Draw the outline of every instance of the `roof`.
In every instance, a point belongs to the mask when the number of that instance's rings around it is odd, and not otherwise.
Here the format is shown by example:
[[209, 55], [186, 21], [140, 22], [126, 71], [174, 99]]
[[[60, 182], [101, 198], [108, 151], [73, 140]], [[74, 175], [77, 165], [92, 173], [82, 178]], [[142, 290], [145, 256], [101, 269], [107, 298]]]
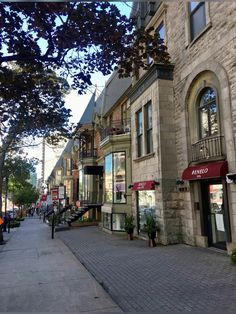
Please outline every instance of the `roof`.
[[93, 115], [94, 109], [95, 105], [96, 107], [95, 98], [95, 92], [94, 92], [86, 108], [85, 109], [85, 110], [79, 122], [82, 125], [87, 124], [91, 124], [92, 122]]
[[119, 99], [121, 99], [124, 94], [130, 86], [131, 84], [131, 79], [130, 77], [126, 78], [119, 78], [118, 76], [118, 72], [114, 71], [112, 75], [110, 77], [105, 86], [105, 87], [96, 101], [96, 112], [101, 115], [106, 115], [112, 108], [116, 104]]

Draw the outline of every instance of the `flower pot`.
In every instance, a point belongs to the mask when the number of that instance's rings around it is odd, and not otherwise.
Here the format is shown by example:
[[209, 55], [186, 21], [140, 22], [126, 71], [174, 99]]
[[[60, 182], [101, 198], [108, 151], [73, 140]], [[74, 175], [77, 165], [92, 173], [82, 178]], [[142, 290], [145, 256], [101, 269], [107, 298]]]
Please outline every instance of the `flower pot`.
[[149, 243], [148, 241], [149, 247], [156, 247], [156, 245], [155, 238], [149, 238]]
[[127, 233], [127, 239], [129, 240], [133, 240], [133, 233]]

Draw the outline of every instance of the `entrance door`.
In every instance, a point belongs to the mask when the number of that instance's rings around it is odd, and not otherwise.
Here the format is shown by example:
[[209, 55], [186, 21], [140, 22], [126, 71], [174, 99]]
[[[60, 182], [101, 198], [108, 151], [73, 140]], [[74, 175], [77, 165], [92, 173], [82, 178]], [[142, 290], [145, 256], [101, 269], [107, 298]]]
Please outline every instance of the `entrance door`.
[[225, 206], [224, 201], [223, 186], [221, 182], [211, 183], [212, 182], [202, 183], [203, 208], [203, 212], [205, 217], [206, 225], [206, 235], [208, 236], [208, 240], [209, 246], [213, 246], [222, 249], [226, 249], [226, 243], [227, 237], [226, 237], [225, 214]]

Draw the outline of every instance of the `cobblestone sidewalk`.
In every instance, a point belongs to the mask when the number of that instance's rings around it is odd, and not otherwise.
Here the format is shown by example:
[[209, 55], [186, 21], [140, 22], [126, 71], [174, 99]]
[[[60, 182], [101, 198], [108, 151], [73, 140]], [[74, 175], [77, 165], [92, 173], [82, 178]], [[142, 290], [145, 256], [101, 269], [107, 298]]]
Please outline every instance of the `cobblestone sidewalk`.
[[139, 312], [152, 311], [170, 311], [181, 312], [185, 311], [224, 312], [234, 312], [236, 307], [236, 267], [231, 266], [229, 257], [225, 254], [208, 249], [203, 249], [184, 245], [160, 246], [149, 248], [144, 240], [127, 241], [124, 236], [105, 234], [96, 227], [88, 227], [57, 233], [57, 235], [71, 250], [107, 291], [124, 312], [133, 311]]

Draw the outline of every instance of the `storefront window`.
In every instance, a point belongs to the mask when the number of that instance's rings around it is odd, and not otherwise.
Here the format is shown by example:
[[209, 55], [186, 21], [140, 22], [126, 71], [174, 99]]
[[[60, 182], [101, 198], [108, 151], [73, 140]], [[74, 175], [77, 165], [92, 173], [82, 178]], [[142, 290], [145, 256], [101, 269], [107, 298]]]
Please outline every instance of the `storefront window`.
[[120, 153], [115, 153], [113, 154], [114, 172], [114, 198], [113, 202], [116, 203], [126, 203], [125, 194], [126, 189], [125, 188], [126, 184], [125, 167], [125, 152], [118, 152]]
[[83, 188], [84, 184], [83, 175], [83, 170], [81, 170], [83, 169], [79, 170], [79, 200], [83, 200], [84, 198], [84, 193]]
[[103, 227], [107, 229], [111, 230], [111, 214], [107, 213], [103, 213]]
[[155, 203], [155, 191], [153, 190], [146, 190], [144, 191], [138, 191], [138, 208], [139, 228], [139, 232], [144, 232], [144, 227], [146, 220], [146, 214], [151, 214], [155, 217], [156, 210]]
[[125, 168], [126, 161], [126, 157], [125, 152], [116, 152], [118, 153], [113, 153], [106, 156], [105, 159], [105, 202], [108, 203], [126, 203], [125, 195], [126, 191], [126, 166]]
[[112, 154], [108, 154], [110, 155], [105, 156], [105, 202], [108, 203], [112, 203], [112, 175], [113, 169], [112, 158]]
[[113, 231], [124, 231], [124, 224], [125, 218], [125, 214], [118, 213], [120, 214], [112, 214], [112, 225]]

